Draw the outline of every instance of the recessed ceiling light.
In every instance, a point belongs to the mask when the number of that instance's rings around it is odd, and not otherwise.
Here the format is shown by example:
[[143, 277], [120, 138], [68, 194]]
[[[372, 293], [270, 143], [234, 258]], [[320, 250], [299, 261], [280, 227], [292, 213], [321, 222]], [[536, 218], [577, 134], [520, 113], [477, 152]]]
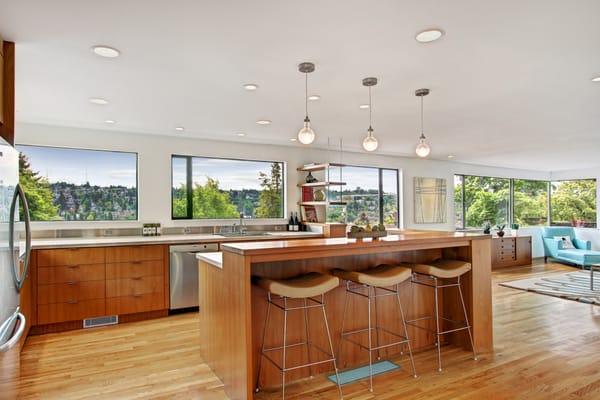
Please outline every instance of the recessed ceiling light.
[[295, 138], [290, 138], [291, 143], [292, 142], [296, 142], [298, 140]]
[[245, 90], [250, 91], [254, 91], [258, 89], [258, 85], [256, 84], [250, 83], [248, 84], [244, 84], [243, 86]]
[[114, 124], [117, 122], [114, 120], [108, 119], [104, 121], [106, 124]]
[[185, 130], [185, 128], [181, 126], [177, 126], [176, 128], [175, 126], [175, 130], [179, 132], [181, 132]]
[[320, 100], [321, 96], [319, 95], [310, 95], [308, 98], [309, 100], [314, 101]]
[[416, 35], [416, 40], [421, 43], [425, 43], [432, 42], [439, 39], [443, 36], [444, 32], [439, 29], [429, 29], [421, 32]]
[[264, 119], [260, 119], [262, 120], [257, 120], [256, 123], [260, 125], [268, 125], [272, 123], [272, 121]]
[[98, 98], [94, 97], [89, 99], [90, 102], [97, 105], [106, 105], [109, 103], [108, 100], [107, 100], [103, 98]]
[[592, 77], [592, 82], [600, 82], [600, 76], [598, 76], [593, 78]]
[[360, 107], [358, 108], [363, 109], [367, 109], [369, 108], [369, 104], [362, 104], [358, 106]]
[[108, 46], [98, 45], [92, 47], [92, 52], [97, 55], [102, 57], [109, 58], [115, 58], [119, 56], [120, 55], [120, 51], [114, 48]]
[[455, 155], [448, 155], [447, 157], [448, 159], [452, 159], [455, 158]]
[[247, 135], [246, 134], [242, 132], [241, 132], [237, 133], [238, 138], [239, 137], [243, 137]]

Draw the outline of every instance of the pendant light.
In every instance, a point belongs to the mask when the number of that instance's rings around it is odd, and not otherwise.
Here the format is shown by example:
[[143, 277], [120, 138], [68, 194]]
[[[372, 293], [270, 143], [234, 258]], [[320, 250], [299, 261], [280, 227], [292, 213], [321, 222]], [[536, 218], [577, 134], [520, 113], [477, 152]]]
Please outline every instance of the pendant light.
[[424, 158], [429, 155], [431, 150], [429, 145], [427, 144], [423, 129], [423, 97], [429, 94], [429, 89], [423, 88], [424, 89], [419, 89], [415, 91], [415, 95], [421, 98], [421, 134], [419, 138], [419, 143], [416, 148], [416, 153], [419, 157]]
[[369, 95], [369, 127], [367, 131], [367, 135], [363, 141], [363, 146], [364, 150], [371, 152], [376, 150], [378, 146], [378, 140], [374, 137], [373, 133], [374, 131], [372, 127], [372, 110], [371, 91], [371, 87], [376, 85], [378, 81], [376, 77], [367, 77], [369, 78], [364, 78], [362, 82], [364, 86], [368, 87]]
[[315, 133], [311, 127], [310, 120], [308, 114], [308, 74], [313, 72], [315, 69], [315, 64], [308, 62], [304, 62], [299, 64], [298, 68], [300, 72], [305, 74], [305, 110], [306, 114], [303, 127], [298, 133], [298, 140], [303, 144], [307, 145], [313, 143], [315, 139]]

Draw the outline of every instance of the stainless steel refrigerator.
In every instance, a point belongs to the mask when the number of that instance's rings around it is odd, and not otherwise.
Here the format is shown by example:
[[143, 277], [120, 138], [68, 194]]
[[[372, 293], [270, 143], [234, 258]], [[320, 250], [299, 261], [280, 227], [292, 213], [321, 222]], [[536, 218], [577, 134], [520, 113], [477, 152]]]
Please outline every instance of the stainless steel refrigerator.
[[[19, 343], [26, 329], [26, 319], [20, 308], [20, 292], [27, 277], [29, 265], [31, 237], [29, 222], [29, 212], [23, 191], [19, 183], [19, 152], [0, 137], [0, 394], [11, 396], [14, 392], [14, 382], [19, 373], [20, 363], [19, 356], [20, 350]], [[20, 206], [23, 211], [23, 222], [19, 222]]]

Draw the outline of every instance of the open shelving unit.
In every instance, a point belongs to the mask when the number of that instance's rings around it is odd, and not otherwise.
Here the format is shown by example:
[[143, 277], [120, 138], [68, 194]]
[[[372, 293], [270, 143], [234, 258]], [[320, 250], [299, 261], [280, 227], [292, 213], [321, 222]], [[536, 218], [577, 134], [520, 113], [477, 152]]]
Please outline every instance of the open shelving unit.
[[[327, 216], [331, 206], [346, 207], [346, 202], [342, 201], [342, 193], [343, 187], [347, 184], [343, 180], [343, 174], [342, 170], [345, 165], [340, 163], [320, 163], [318, 164], [309, 164], [296, 168], [298, 172], [310, 173], [319, 172], [318, 177], [314, 176], [320, 181], [314, 182], [304, 182], [297, 185], [301, 191], [300, 201], [298, 203], [302, 221], [308, 225], [317, 226], [322, 230], [324, 235], [330, 237], [345, 236], [346, 223], [329, 223]], [[307, 209], [314, 208], [317, 217], [317, 221], [307, 221]], [[314, 190], [324, 190], [324, 200], [314, 200]], [[307, 189], [312, 190], [310, 199], [305, 199], [304, 195]], [[303, 180], [307, 177], [303, 176]]]

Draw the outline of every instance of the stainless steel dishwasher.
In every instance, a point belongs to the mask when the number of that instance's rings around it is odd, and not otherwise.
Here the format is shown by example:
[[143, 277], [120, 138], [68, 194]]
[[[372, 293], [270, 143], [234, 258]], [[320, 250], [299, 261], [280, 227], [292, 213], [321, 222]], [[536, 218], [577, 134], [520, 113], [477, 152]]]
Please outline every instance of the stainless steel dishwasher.
[[201, 252], [214, 252], [218, 251], [218, 244], [207, 244], [175, 245], [169, 246], [170, 258], [170, 310], [177, 310], [198, 308], [199, 302], [198, 262], [195, 255]]

